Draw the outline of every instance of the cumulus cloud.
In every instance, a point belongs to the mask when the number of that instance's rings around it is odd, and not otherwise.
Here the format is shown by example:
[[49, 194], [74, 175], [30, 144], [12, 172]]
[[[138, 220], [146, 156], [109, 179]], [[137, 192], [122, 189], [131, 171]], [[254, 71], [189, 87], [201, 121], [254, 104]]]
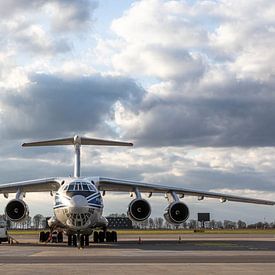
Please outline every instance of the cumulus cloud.
[[50, 18], [51, 27], [56, 31], [78, 31], [88, 24], [92, 20], [92, 16], [94, 11], [98, 5], [98, 1], [88, 0], [73, 1], [61, 0], [54, 1], [52, 0], [48, 1], [42, 0], [29, 0], [31, 1], [24, 0], [20, 1], [13, 0], [9, 1], [0, 1], [0, 14], [2, 19], [14, 17], [28, 17], [28, 15], [32, 14], [32, 18], [36, 18], [38, 16], [43, 16], [41, 17], [49, 16]]
[[222, 147], [233, 146], [274, 146], [275, 129], [273, 124], [274, 110], [274, 65], [272, 61], [275, 53], [272, 46], [275, 42], [274, 37], [274, 20], [271, 15], [275, 8], [274, 4], [264, 0], [260, 1], [199, 1], [189, 5], [184, 1], [173, 1], [152, 0], [135, 2], [120, 18], [113, 21], [112, 28], [121, 44], [116, 43], [112, 49], [116, 52], [112, 57], [114, 70], [124, 74], [151, 77], [158, 83], [148, 88], [148, 92], [136, 114], [117, 106], [116, 111], [116, 120], [118, 125], [129, 137], [134, 138], [141, 144], [149, 146], [189, 145]]
[[[90, 0], [72, 1], [66, 1], [62, 0], [54, 1], [42, 1], [0, 1], [0, 32], [1, 38], [0, 45], [0, 49], [2, 53], [12, 52], [17, 65], [25, 66], [36, 61], [39, 58], [44, 65], [50, 57], [56, 60], [59, 55], [64, 58], [65, 54], [74, 51], [76, 40], [86, 31], [91, 31], [94, 23], [93, 13], [97, 7], [97, 1]], [[81, 40], [84, 42], [84, 35]], [[24, 52], [24, 58], [22, 55]]]
[[61, 0], [57, 1], [52, 1], [50, 6], [48, 5], [53, 20], [52, 23], [52, 27], [54, 31], [60, 32], [75, 31], [79, 31], [85, 29], [92, 21], [92, 16], [94, 11], [98, 5], [98, 1], [84, 0], [76, 1], [72, 1]]
[[176, 4], [175, 1], [161, 1], [152, 0], [148, 1], [143, 1], [135, 2], [130, 9], [120, 18], [112, 22], [112, 29], [118, 37], [124, 41], [122, 48], [123, 50], [114, 55], [113, 60], [113, 66], [118, 70], [125, 73], [133, 73], [137, 75], [147, 74], [161, 78], [176, 78], [180, 76], [190, 77], [200, 76], [204, 69], [204, 65], [203, 57], [197, 49], [207, 41], [208, 39], [206, 30], [191, 20], [192, 14], [185, 13], [188, 8], [184, 2]]
[[[7, 138], [39, 136], [45, 136], [64, 135], [75, 132], [96, 131], [100, 129], [108, 128], [107, 120], [112, 116], [113, 106], [118, 101], [129, 107], [136, 105], [142, 98], [144, 91], [130, 79], [119, 77], [105, 77], [98, 75], [83, 77], [69, 77], [53, 75], [35, 74], [30, 77], [31, 82], [22, 89], [19, 93], [11, 90], [1, 94], [1, 120], [2, 136]], [[108, 131], [112, 132], [111, 127]]]

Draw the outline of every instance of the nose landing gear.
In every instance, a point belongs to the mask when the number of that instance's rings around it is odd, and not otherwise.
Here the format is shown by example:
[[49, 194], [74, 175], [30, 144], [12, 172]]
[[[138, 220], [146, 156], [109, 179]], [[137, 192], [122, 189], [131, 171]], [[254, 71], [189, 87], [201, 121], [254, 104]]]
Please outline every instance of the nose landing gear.
[[89, 235], [85, 235], [78, 233], [79, 234], [69, 235], [68, 236], [68, 246], [72, 246], [80, 248], [85, 246], [89, 246]]

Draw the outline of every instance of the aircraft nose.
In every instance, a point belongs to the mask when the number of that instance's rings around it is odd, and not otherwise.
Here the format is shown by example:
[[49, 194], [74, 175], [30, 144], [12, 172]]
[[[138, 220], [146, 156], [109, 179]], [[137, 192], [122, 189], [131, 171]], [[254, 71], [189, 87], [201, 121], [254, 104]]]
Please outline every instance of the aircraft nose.
[[74, 195], [70, 201], [71, 207], [84, 207], [88, 206], [88, 205], [87, 201], [85, 197], [81, 195], [75, 195], [75, 197]]

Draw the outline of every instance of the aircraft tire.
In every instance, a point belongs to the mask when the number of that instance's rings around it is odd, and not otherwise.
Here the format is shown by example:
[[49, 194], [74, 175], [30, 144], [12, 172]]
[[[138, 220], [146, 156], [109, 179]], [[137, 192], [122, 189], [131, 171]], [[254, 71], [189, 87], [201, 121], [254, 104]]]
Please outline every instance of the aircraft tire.
[[47, 242], [50, 236], [50, 232], [48, 231], [44, 233], [46, 234], [43, 236], [45, 236], [44, 241], [45, 242]]
[[105, 238], [105, 232], [104, 231], [100, 231], [99, 234], [99, 241], [100, 243], [104, 242]]
[[106, 242], [112, 242], [112, 235], [110, 231], [106, 231]]
[[99, 241], [99, 235], [97, 231], [94, 231], [93, 238], [94, 243], [98, 243]]
[[59, 243], [63, 243], [63, 232], [58, 232], [57, 237], [57, 242]]
[[85, 235], [85, 246], [89, 246], [89, 235]]
[[117, 242], [117, 232], [116, 231], [112, 231], [111, 234], [112, 242]]
[[72, 244], [72, 235], [68, 235], [68, 246], [71, 246]]
[[85, 235], [81, 235], [80, 238], [80, 247], [84, 247], [85, 239]]
[[39, 235], [39, 241], [41, 242], [45, 242], [45, 232], [43, 231], [41, 231]]
[[72, 237], [73, 242], [73, 246], [76, 247], [77, 247], [77, 237], [78, 236], [74, 235]]

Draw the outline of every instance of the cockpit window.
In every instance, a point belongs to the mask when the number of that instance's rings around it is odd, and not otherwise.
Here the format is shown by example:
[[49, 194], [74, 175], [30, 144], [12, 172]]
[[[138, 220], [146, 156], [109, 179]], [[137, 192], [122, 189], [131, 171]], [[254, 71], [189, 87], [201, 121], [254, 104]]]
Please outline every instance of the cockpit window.
[[68, 191], [73, 191], [74, 189], [74, 185], [76, 184], [72, 183], [69, 185]]
[[82, 183], [83, 191], [89, 191], [89, 189], [86, 183]]
[[72, 182], [66, 187], [68, 188], [63, 190], [67, 191], [66, 193], [68, 196], [77, 195], [77, 194], [85, 196], [89, 196], [93, 193], [97, 192], [96, 188], [90, 184], [86, 182]]
[[89, 190], [91, 191], [95, 191], [94, 187], [92, 185], [88, 185]]

